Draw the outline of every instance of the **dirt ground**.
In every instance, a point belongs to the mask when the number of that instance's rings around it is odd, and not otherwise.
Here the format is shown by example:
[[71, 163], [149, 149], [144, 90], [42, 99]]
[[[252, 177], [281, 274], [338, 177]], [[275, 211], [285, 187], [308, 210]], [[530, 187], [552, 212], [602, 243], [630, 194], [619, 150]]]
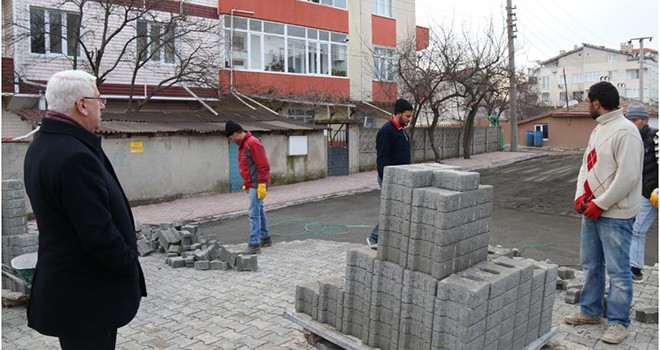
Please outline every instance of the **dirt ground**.
[[[482, 184], [494, 185], [494, 199], [490, 231], [490, 244], [521, 250], [523, 256], [539, 260], [548, 259], [563, 266], [579, 267], [580, 227], [581, 217], [572, 210], [577, 176], [581, 162], [581, 153], [561, 152], [496, 168], [480, 171]], [[373, 191], [285, 208], [268, 212], [270, 230], [275, 242], [310, 238], [357, 243], [365, 243], [366, 238], [378, 220], [380, 191]], [[246, 216], [203, 224], [199, 230], [208, 237], [229, 244], [245, 243], [248, 237], [249, 225]], [[658, 261], [658, 229], [656, 220], [647, 236], [646, 247], [646, 265], [652, 265]]]

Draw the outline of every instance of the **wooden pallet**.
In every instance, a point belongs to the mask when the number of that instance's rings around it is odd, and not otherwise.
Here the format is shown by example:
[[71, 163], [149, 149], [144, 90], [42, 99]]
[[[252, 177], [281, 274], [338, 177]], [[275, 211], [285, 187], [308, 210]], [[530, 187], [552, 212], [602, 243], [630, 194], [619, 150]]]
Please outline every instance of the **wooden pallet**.
[[[283, 317], [303, 327], [305, 337], [309, 344], [325, 349], [344, 349], [349, 350], [376, 349], [362, 343], [361, 340], [353, 336], [342, 334], [333, 327], [327, 324], [321, 323], [314, 320], [308, 315], [291, 311], [285, 311]], [[559, 327], [555, 326], [547, 333], [528, 345], [524, 350], [538, 350], [548, 343], [553, 336], [558, 332]]]

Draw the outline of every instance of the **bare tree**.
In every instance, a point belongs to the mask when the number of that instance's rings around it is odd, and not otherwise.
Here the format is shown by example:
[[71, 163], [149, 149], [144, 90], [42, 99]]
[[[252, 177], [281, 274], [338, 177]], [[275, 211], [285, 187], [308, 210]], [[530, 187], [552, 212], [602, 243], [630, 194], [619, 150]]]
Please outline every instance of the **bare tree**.
[[440, 162], [441, 156], [435, 142], [435, 129], [442, 115], [446, 111], [445, 103], [453, 98], [460, 96], [454, 87], [454, 83], [452, 79], [460, 65], [461, 54], [460, 49], [451, 31], [446, 31], [439, 26], [437, 31], [432, 31], [429, 36], [429, 46], [425, 49], [417, 51], [415, 36], [411, 36], [399, 46], [396, 63], [397, 75], [403, 95], [414, 101], [415, 108], [411, 125], [411, 140], [413, 140], [418, 118], [425, 107], [431, 110], [433, 117], [432, 122], [426, 130], [433, 150], [436, 162]]
[[[218, 90], [218, 72], [220, 67], [217, 46], [220, 41], [218, 33], [218, 21], [186, 15], [186, 2], [174, 3], [151, 0], [63, 0], [55, 8], [66, 14], [67, 25], [66, 33], [51, 33], [42, 24], [42, 29], [35, 31], [35, 20], [39, 22], [39, 14], [33, 17], [30, 24], [13, 23], [22, 29], [22, 34], [13, 39], [17, 42], [27, 40], [33, 43], [43, 39], [38, 36], [65, 37], [67, 46], [62, 56], [56, 55], [54, 59], [65, 57], [69, 60], [72, 69], [86, 69], [97, 78], [97, 86], [103, 85], [109, 78], [130, 72], [130, 80], [128, 110], [138, 110], [153, 97], [163, 90], [176, 84], [190, 84], [191, 86]], [[145, 94], [139, 93], [136, 87], [139, 74], [158, 82]], [[29, 74], [24, 71], [17, 73], [20, 80]]]
[[461, 95], [460, 102], [462, 109], [467, 111], [463, 128], [463, 142], [464, 158], [469, 159], [471, 155], [471, 146], [474, 129], [474, 120], [479, 110], [484, 107], [484, 103], [489, 99], [494, 99], [507, 86], [505, 82], [508, 76], [508, 70], [506, 66], [506, 46], [504, 33], [496, 34], [492, 24], [481, 38], [472, 38], [468, 33], [464, 32], [462, 49], [464, 56], [461, 62], [461, 68], [453, 78], [457, 85], [457, 91]]

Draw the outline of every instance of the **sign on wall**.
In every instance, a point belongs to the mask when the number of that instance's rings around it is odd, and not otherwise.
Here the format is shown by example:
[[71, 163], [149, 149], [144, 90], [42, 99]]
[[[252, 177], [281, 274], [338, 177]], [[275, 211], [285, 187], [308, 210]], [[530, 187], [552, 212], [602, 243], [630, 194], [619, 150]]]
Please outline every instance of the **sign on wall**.
[[143, 153], [144, 150], [143, 143], [142, 141], [133, 141], [135, 142], [130, 142], [129, 145], [130, 153]]

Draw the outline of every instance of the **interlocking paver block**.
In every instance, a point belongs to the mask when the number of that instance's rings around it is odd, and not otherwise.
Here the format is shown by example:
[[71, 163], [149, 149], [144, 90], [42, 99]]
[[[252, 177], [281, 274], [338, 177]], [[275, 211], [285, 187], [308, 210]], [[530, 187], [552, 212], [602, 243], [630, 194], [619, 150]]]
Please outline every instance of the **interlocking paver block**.
[[479, 185], [479, 173], [475, 172], [468, 172], [450, 169], [445, 170], [438, 170], [433, 172], [432, 185], [434, 187], [441, 188], [463, 192], [477, 189]]
[[239, 271], [256, 271], [258, 270], [258, 266], [257, 255], [238, 255], [236, 258], [236, 264], [235, 268]]

